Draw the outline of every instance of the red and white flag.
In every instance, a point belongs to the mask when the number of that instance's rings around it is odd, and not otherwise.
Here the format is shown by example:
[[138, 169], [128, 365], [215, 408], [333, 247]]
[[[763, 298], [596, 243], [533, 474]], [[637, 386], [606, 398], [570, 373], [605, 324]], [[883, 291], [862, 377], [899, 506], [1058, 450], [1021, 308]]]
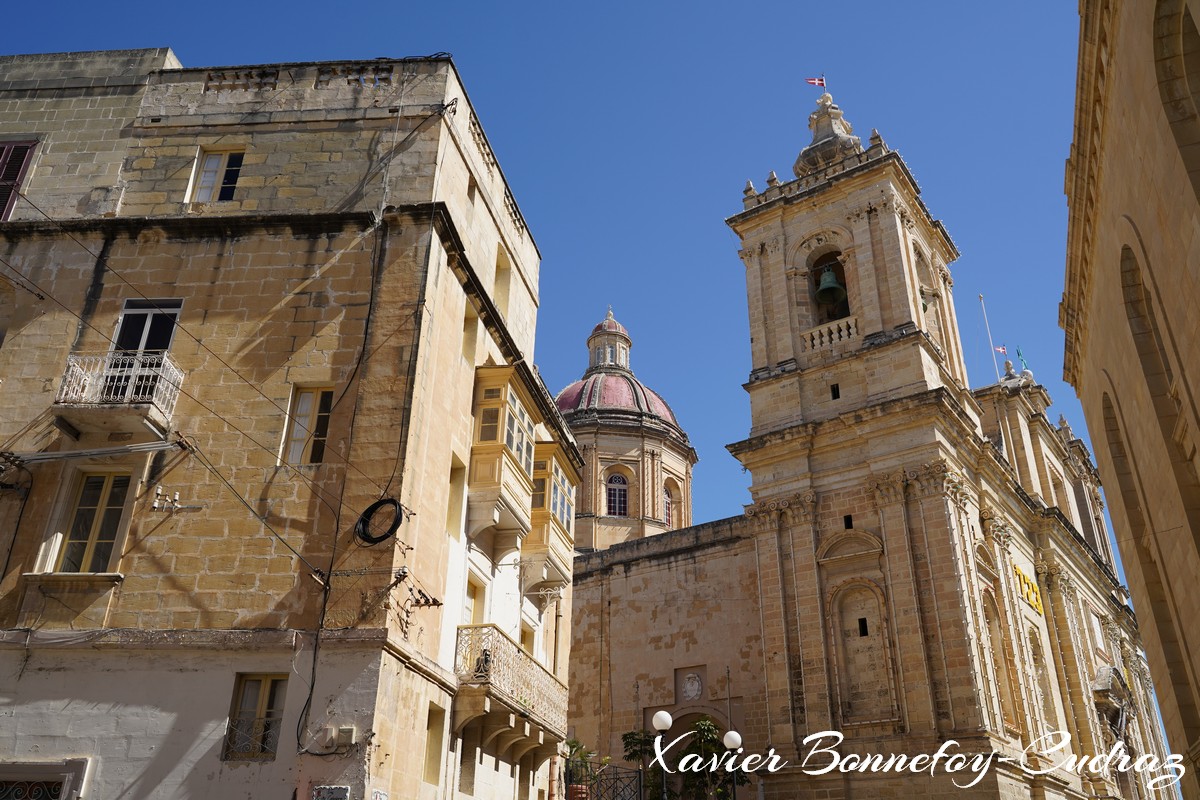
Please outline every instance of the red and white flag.
[[826, 87], [826, 82], [824, 76], [804, 79], [807, 84], [822, 87]]
[[1006, 346], [993, 347], [995, 351], [1002, 354], [1007, 355], [1007, 351]]

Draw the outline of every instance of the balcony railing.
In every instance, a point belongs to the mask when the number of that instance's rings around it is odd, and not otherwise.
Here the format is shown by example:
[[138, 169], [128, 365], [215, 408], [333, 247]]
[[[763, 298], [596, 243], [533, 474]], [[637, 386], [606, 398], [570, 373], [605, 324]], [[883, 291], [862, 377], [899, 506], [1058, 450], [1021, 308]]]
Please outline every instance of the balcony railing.
[[487, 686], [493, 694], [517, 711], [527, 713], [559, 736], [564, 736], [567, 728], [568, 691], [565, 685], [538, 663], [515, 642], [493, 624], [459, 626], [456, 656], [456, 673], [461, 685]]
[[269, 761], [275, 758], [281, 727], [281, 719], [274, 717], [234, 717], [229, 720], [225, 743], [225, 760], [252, 760]]
[[817, 326], [800, 334], [802, 347], [806, 351], [814, 351], [833, 347], [837, 343], [857, 338], [858, 334], [856, 317], [846, 317]]
[[56, 399], [56, 404], [73, 405], [125, 405], [148, 404], [153, 406], [167, 419], [171, 418], [183, 378], [183, 373], [165, 352], [129, 352], [113, 351], [101, 354], [75, 354], [68, 356], [67, 368]]

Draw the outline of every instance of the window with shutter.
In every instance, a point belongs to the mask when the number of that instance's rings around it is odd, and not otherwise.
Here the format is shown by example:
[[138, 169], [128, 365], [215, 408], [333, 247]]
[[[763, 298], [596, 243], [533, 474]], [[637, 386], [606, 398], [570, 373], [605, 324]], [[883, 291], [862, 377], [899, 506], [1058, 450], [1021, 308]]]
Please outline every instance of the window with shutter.
[[21, 184], [25, 176], [36, 142], [28, 141], [24, 142], [14, 142], [0, 143], [0, 221], [8, 220], [11, 212], [17, 201]]

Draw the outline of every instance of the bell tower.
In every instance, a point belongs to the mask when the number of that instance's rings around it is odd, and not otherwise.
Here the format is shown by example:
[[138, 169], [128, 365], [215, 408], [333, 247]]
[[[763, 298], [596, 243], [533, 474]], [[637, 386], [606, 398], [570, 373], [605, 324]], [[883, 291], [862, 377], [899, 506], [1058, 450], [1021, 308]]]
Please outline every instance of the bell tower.
[[[947, 267], [959, 254], [942, 224], [932, 218], [920, 198], [918, 185], [902, 159], [873, 130], [866, 149], [828, 92], [822, 95], [808, 121], [813, 140], [800, 153], [794, 165], [795, 180], [782, 184], [772, 172], [762, 193], [747, 183], [743, 211], [727, 221], [742, 241], [741, 255], [746, 268], [752, 350], [752, 370], [748, 387], [752, 405], [752, 436], [756, 436], [838, 416], [848, 411], [942, 387], [964, 396], [967, 379]], [[769, 490], [770, 481], [755, 474], [754, 494]]]

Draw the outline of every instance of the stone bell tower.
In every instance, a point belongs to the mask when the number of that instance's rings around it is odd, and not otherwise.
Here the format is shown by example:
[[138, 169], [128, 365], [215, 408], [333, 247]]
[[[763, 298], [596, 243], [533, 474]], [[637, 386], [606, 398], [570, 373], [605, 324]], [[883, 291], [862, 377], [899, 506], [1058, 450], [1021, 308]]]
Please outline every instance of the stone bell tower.
[[[947, 267], [959, 254], [943, 226], [931, 216], [904, 161], [873, 131], [865, 148], [828, 93], [808, 119], [813, 138], [794, 163], [795, 180], [782, 182], [772, 173], [763, 192], [747, 183], [743, 210], [727, 221], [740, 238], [747, 283], [752, 359], [748, 384], [753, 424], [748, 438], [728, 448], [752, 474], [751, 502], [745, 513], [763, 609], [765, 742], [802, 761], [804, 736], [829, 729], [844, 733], [843, 753], [932, 753], [952, 738], [961, 752], [1003, 752], [1017, 765], [1049, 730], [1068, 731], [1079, 753], [1097, 752], [1129, 730], [1108, 730], [1089, 690], [1112, 664], [1112, 646], [1082, 641], [1082, 621], [1112, 606], [1118, 584], [1101, 551], [1088, 552], [1071, 486], [1091, 479], [1044, 415], [1049, 399], [1031, 380], [970, 392]], [[899, 790], [946, 798], [964, 796], [948, 774], [808, 776], [786, 770], [766, 782], [769, 797], [873, 797]], [[998, 797], [1134, 796], [1113, 777], [1034, 780], [1014, 766], [997, 763], [970, 795]], [[1001, 414], [1021, 421], [1020, 430], [998, 426]], [[1153, 737], [1140, 735], [1136, 748], [1151, 751]], [[1065, 583], [1045, 576], [1073, 574]]]
[[763, 193], [747, 185], [743, 211], [728, 221], [743, 243], [752, 342], [751, 436], [729, 448], [752, 474], [750, 515], [786, 555], [780, 571], [786, 623], [779, 632], [781, 645], [790, 658], [788, 683], [805, 687], [792, 695], [791, 731], [778, 724], [771, 741], [801, 741], [808, 731], [832, 729], [900, 753], [930, 746], [946, 734], [977, 736], [983, 722], [967, 627], [961, 606], [962, 580], [949, 547], [963, 521], [947, 493], [947, 475], [961, 474], [958, 445], [973, 439], [979, 416], [968, 389], [946, 265], [959, 255], [943, 226], [929, 215], [907, 166], [874, 131], [865, 149], [829, 93], [822, 95], [808, 121], [813, 138], [795, 160], [795, 180], [780, 184], [773, 172]]

